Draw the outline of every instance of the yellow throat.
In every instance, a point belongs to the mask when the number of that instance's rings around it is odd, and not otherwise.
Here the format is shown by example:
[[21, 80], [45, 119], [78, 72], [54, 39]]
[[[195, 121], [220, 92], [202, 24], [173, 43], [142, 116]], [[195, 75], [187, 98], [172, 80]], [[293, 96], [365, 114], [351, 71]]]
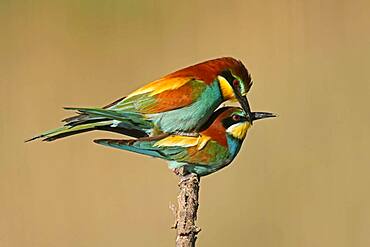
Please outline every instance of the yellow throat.
[[249, 128], [250, 128], [250, 123], [248, 122], [243, 122], [241, 123], [235, 124], [229, 127], [226, 131], [228, 133], [235, 138], [241, 140], [243, 140], [245, 137]]
[[227, 80], [223, 77], [219, 75], [217, 78], [218, 78], [221, 90], [222, 95], [225, 100], [235, 100], [235, 95], [233, 91], [233, 89]]

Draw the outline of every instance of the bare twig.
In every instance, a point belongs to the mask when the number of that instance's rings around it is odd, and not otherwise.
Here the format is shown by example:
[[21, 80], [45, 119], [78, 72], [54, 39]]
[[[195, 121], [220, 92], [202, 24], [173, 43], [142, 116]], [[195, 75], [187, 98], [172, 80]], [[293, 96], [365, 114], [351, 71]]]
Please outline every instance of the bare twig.
[[197, 217], [197, 213], [199, 202], [198, 203], [199, 186], [200, 178], [195, 174], [189, 174], [185, 175], [183, 168], [178, 172], [180, 179], [179, 186], [180, 188], [180, 192], [178, 196], [178, 206], [176, 214], [176, 220], [175, 227], [177, 232], [176, 243], [176, 247], [194, 247], [197, 235], [201, 230], [195, 224]]

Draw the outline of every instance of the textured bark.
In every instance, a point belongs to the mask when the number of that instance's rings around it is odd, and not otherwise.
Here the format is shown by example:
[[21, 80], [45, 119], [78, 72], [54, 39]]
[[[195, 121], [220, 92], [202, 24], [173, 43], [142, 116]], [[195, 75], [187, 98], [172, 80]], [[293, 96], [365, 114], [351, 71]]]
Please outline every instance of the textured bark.
[[194, 247], [196, 242], [197, 236], [200, 230], [195, 224], [197, 217], [197, 212], [199, 203], [198, 199], [200, 178], [195, 174], [189, 174], [185, 175], [181, 172], [179, 173], [180, 181], [179, 185], [180, 191], [178, 198], [178, 207], [176, 211], [176, 220], [175, 227], [177, 232], [176, 243], [176, 247]]

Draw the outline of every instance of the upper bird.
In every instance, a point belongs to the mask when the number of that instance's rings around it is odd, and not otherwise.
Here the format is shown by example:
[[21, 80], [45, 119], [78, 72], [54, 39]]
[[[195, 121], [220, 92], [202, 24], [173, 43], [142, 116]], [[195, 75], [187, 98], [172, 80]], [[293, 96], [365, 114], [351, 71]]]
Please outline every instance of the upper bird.
[[[150, 156], [164, 159], [169, 161], [169, 169], [175, 170], [183, 166], [188, 173], [195, 173], [200, 176], [204, 176], [212, 173], [228, 165], [236, 156], [239, 151], [243, 141], [251, 124], [246, 114], [241, 108], [235, 107], [223, 107], [218, 109], [204, 125], [200, 130], [197, 136], [185, 136], [173, 134], [168, 136], [160, 135], [152, 137], [140, 138], [132, 140], [98, 139], [93, 142], [107, 146], [130, 151]], [[256, 120], [275, 116], [274, 114], [266, 112], [252, 112], [252, 120]]]
[[71, 135], [92, 130], [104, 130], [122, 133], [134, 137], [141, 137], [155, 135], [161, 133], [188, 133], [197, 132], [219, 106], [223, 102], [237, 99], [245, 111], [250, 122], [253, 122], [246, 95], [252, 85], [251, 76], [242, 62], [230, 57], [225, 57], [206, 61], [177, 71], [176, 71], [150, 83], [138, 89], [127, 96], [101, 108], [65, 108], [69, 110], [77, 110], [79, 115], [62, 120], [66, 123], [60, 128], [45, 132], [28, 140], [29, 141], [41, 138], [46, 141], [51, 141]]

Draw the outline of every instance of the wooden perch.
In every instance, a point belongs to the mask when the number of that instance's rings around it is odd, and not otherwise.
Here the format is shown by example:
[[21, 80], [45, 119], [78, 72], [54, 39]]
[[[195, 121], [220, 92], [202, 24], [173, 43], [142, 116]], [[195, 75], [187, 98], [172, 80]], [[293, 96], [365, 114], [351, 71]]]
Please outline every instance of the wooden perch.
[[195, 174], [184, 174], [184, 169], [178, 172], [180, 179], [179, 185], [180, 191], [178, 198], [178, 207], [176, 211], [176, 222], [174, 227], [177, 233], [176, 242], [176, 247], [194, 247], [197, 238], [197, 234], [200, 232], [200, 228], [197, 227], [195, 223], [197, 218], [197, 212], [199, 203], [198, 199], [199, 193], [199, 188], [200, 178]]

